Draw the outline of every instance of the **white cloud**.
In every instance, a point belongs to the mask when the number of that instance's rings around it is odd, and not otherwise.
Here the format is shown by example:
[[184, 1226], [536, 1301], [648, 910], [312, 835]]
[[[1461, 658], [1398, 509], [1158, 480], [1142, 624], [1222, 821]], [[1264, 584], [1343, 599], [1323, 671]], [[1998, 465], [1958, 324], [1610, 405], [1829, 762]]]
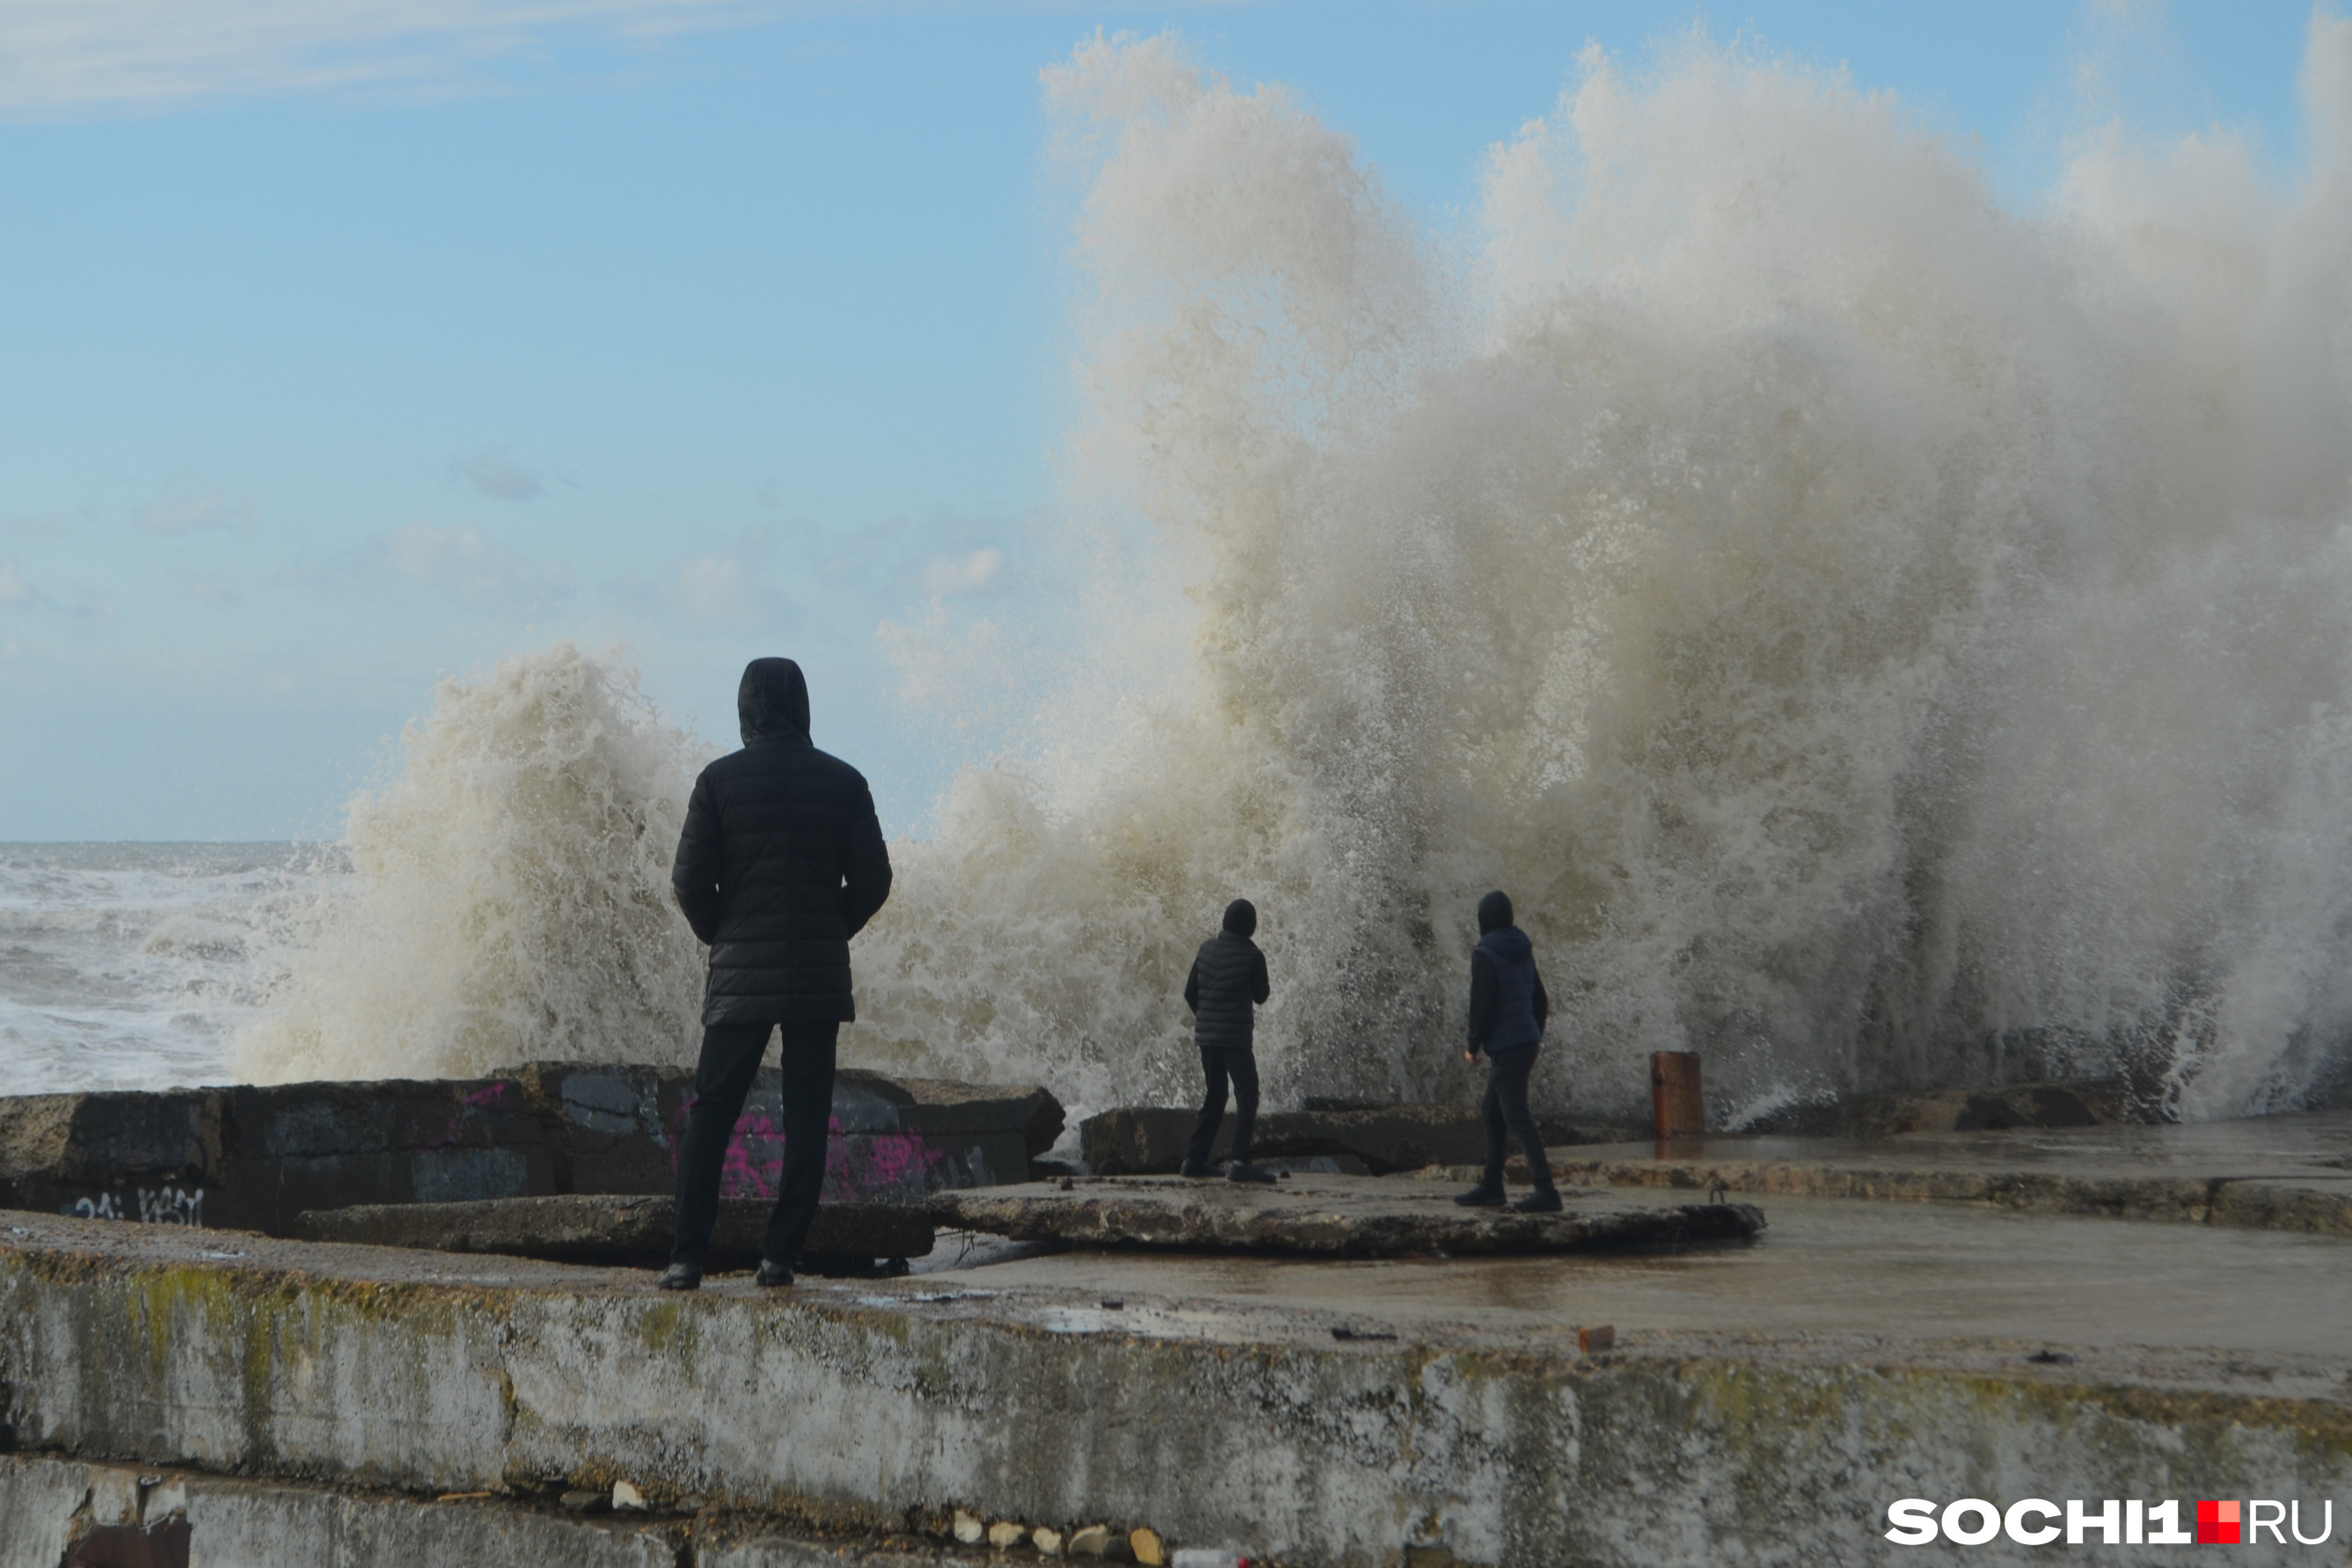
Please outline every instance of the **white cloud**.
[[485, 449], [470, 457], [452, 460], [452, 470], [485, 495], [503, 501], [526, 502], [545, 493], [546, 486], [541, 471], [516, 464], [507, 447], [502, 445]]
[[923, 592], [933, 597], [945, 597], [981, 591], [993, 584], [1003, 565], [1002, 552], [994, 547], [985, 547], [970, 552], [934, 557], [926, 564], [922, 575]]
[[184, 475], [168, 481], [156, 498], [139, 509], [133, 519], [143, 528], [164, 533], [184, 533], [202, 528], [239, 528], [252, 526], [257, 515], [250, 502], [229, 497], [198, 477]]
[[641, 37], [751, 21], [796, 8], [779, 0], [6, 0], [0, 4], [0, 115], [36, 116], [103, 107], [161, 108], [189, 101], [347, 88], [435, 88], [463, 80], [489, 60], [528, 50], [559, 29], [589, 30], [624, 37]]
[[446, 592], [465, 607], [488, 613], [527, 613], [552, 606], [571, 597], [572, 573], [562, 562], [532, 563], [485, 540], [478, 528], [467, 524], [444, 528], [418, 521], [394, 529], [376, 541], [375, 552], [382, 566], [421, 587]]
[[0, 607], [14, 608], [30, 605], [35, 596], [32, 588], [23, 576], [17, 561], [12, 559], [0, 563]]

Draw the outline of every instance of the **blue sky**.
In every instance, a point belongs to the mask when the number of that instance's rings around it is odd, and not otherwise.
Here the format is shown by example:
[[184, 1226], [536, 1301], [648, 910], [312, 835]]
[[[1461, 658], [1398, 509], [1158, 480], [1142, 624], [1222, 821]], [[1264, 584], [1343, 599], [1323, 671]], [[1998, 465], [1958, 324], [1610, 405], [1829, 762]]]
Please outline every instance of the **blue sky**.
[[994, 740], [901, 705], [876, 627], [932, 612], [1050, 624], [1064, 590], [1032, 525], [1055, 502], [1054, 449], [1071, 411], [1065, 256], [1074, 192], [1048, 167], [1038, 72], [1097, 30], [1181, 33], [1198, 59], [1239, 82], [1287, 82], [1433, 228], [1459, 221], [1486, 148], [1551, 109], [1589, 40], [1632, 62], [1696, 23], [1895, 93], [1976, 158], [2004, 202], [2031, 210], [2074, 135], [2115, 119], [2157, 139], [2220, 126], [2253, 137], [2283, 184], [2302, 166], [2295, 82], [2305, 4], [1738, 4], [800, 5], [724, 0], [5, 0], [0, 43], [0, 840], [328, 836], [404, 720], [429, 706], [435, 680], [562, 637], [628, 643], [672, 716], [725, 739], [742, 661], [786, 652], [811, 667], [820, 741], [866, 768], [893, 831], [915, 830], [949, 770]]

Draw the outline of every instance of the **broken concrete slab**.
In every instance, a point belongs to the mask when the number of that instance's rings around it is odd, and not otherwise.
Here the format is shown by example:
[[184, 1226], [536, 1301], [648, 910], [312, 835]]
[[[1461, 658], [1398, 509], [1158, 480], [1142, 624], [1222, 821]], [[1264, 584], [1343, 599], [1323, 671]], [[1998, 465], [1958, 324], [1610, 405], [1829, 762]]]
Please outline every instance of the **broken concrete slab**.
[[349, 1201], [420, 1201], [551, 1191], [555, 1162], [546, 1130], [517, 1084], [504, 1081], [388, 1081], [58, 1095], [0, 1100], [0, 1204], [96, 1218], [285, 1232], [298, 1207]]
[[[294, 1228], [301, 1239], [514, 1256], [599, 1266], [660, 1267], [670, 1258], [675, 1205], [669, 1197], [619, 1195], [566, 1195], [475, 1202], [356, 1207], [303, 1213]], [[933, 1247], [934, 1225], [923, 1208], [876, 1204], [821, 1204], [804, 1249], [812, 1257], [909, 1259], [927, 1256]], [[771, 1205], [758, 1200], [722, 1199], [709, 1265], [715, 1270], [756, 1265]]]
[[1160, 1177], [1089, 1177], [934, 1196], [930, 1210], [941, 1223], [1022, 1240], [1055, 1241], [1081, 1247], [1151, 1247], [1337, 1254], [1352, 1258], [1550, 1252], [1748, 1239], [1765, 1229], [1764, 1215], [1749, 1204], [1646, 1204], [1601, 1193], [1563, 1191], [1564, 1211], [1541, 1215], [1460, 1207], [1451, 1197], [1379, 1178], [1319, 1176], [1297, 1177], [1271, 1186]]
[[[1548, 1150], [1548, 1156], [1560, 1179], [1632, 1186], [1903, 1201], [1961, 1201], [2052, 1213], [2352, 1235], [2352, 1112], [2334, 1111], [2222, 1123], [2105, 1125], [2070, 1129], [2002, 1129], [1884, 1139], [1764, 1137], [1717, 1134], [1688, 1142]], [[1465, 1179], [1471, 1168], [1435, 1166], [1420, 1174], [1439, 1183]], [[1515, 1158], [1506, 1176], [1524, 1182], [1525, 1166]]]
[[[1478, 1110], [1430, 1105], [1333, 1106], [1327, 1103], [1317, 1109], [1262, 1113], [1256, 1124], [1253, 1157], [1284, 1159], [1322, 1156], [1357, 1160], [1372, 1176], [1411, 1171], [1433, 1164], [1460, 1164], [1484, 1159], [1484, 1124]], [[1081, 1157], [1097, 1175], [1173, 1174], [1180, 1167], [1197, 1113], [1192, 1109], [1130, 1107], [1104, 1112], [1081, 1123]], [[1548, 1145], [1616, 1141], [1640, 1131], [1616, 1124], [1546, 1122], [1540, 1126]], [[1229, 1156], [1234, 1123], [1228, 1115], [1213, 1147], [1213, 1159]]]
[[[578, 1191], [668, 1194], [675, 1185], [674, 1148], [693, 1084], [689, 1071], [655, 1067], [541, 1064], [511, 1077], [468, 1081], [379, 1081], [0, 1098], [0, 1206], [109, 1218], [289, 1233], [297, 1212], [355, 1205], [479, 1201]], [[835, 1083], [824, 1195], [831, 1202], [915, 1201], [940, 1187], [1026, 1179], [1029, 1160], [1059, 1135], [1062, 1108], [1045, 1090], [910, 1081], [845, 1070]], [[725, 1197], [772, 1199], [783, 1156], [777, 1077], [764, 1072], [734, 1134], [724, 1169]]]

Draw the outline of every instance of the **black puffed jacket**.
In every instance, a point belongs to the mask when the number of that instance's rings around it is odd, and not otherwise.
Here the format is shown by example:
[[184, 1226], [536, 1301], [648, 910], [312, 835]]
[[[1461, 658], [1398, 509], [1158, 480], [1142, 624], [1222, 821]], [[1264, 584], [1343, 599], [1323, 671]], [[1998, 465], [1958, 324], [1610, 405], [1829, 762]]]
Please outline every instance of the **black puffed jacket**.
[[1202, 1050], [1251, 1050], [1254, 1046], [1255, 1005], [1266, 1001], [1271, 992], [1264, 953], [1247, 937], [1227, 928], [1200, 946], [1183, 996], [1195, 1013], [1195, 1043]]
[[786, 659], [761, 659], [748, 666], [738, 695], [743, 748], [707, 766], [693, 789], [673, 868], [673, 888], [694, 934], [710, 948], [702, 1022], [709, 1024], [845, 1022], [855, 1018], [848, 943], [887, 900], [893, 874], [869, 789], [855, 768], [814, 747], [809, 737], [806, 685], [798, 665]]

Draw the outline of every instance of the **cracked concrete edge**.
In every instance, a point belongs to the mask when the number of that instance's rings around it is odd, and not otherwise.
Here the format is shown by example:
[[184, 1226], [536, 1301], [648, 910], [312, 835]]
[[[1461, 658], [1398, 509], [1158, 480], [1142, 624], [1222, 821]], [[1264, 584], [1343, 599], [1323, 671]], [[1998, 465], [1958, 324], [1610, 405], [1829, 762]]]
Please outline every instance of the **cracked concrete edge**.
[[[1389, 1568], [1417, 1537], [1481, 1564], [1898, 1562], [1865, 1518], [1895, 1495], [2339, 1495], [2352, 1488], [2352, 1404], [2216, 1389], [2119, 1385], [2083, 1364], [2039, 1372], [1927, 1362], [1900, 1344], [1806, 1356], [1672, 1342], [1598, 1357], [1409, 1341], [1374, 1348], [1052, 1333], [1020, 1299], [814, 1292], [784, 1304], [722, 1295], [665, 1301], [649, 1291], [373, 1283], [321, 1276], [373, 1260], [360, 1249], [317, 1249], [315, 1272], [0, 1249], [0, 1378], [21, 1441], [79, 1455], [205, 1466], [299, 1482], [449, 1491], [629, 1479], [659, 1505], [688, 1500], [879, 1531], [953, 1504], [995, 1518], [1146, 1520], [1172, 1539], [1235, 1542], [1303, 1564]], [[1824, 1510], [1852, 1528], [1836, 1551], [1822, 1550]], [[1676, 1508], [1658, 1507], [1659, 1478], [1673, 1477]]]
[[[1563, 1147], [1546, 1151], [1557, 1180], [1626, 1186], [1891, 1201], [1965, 1201], [2039, 1212], [2352, 1237], [2352, 1180], [2339, 1191], [2311, 1179], [2230, 1176], [2093, 1176], [2047, 1171], [2011, 1171], [1859, 1166], [1790, 1161], [1741, 1162], [1616, 1161], [1584, 1158]], [[1427, 1179], [1474, 1183], [1480, 1174], [1472, 1166], [1434, 1166], [1417, 1174]], [[1525, 1160], [1515, 1155], [1507, 1167], [1507, 1180], [1527, 1181]]]
[[[649, 1519], [572, 1517], [509, 1500], [362, 1493], [331, 1487], [215, 1475], [181, 1469], [113, 1465], [38, 1454], [0, 1455], [0, 1568], [58, 1568], [79, 1527], [92, 1523], [151, 1530], [179, 1517], [187, 1522], [188, 1568], [411, 1568], [419, 1563], [565, 1564], [565, 1568], [982, 1568], [984, 1558], [900, 1541], [805, 1538], [772, 1521], [711, 1514]], [[107, 1507], [110, 1498], [141, 1499], [128, 1510]], [[168, 1496], [168, 1510], [144, 1500]]]

